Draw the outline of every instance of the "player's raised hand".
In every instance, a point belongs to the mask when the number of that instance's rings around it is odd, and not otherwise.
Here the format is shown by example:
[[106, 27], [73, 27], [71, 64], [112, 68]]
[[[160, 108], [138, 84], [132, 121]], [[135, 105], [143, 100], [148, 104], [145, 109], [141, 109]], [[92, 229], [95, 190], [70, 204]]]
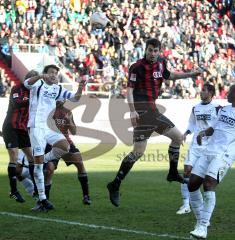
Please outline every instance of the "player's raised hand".
[[87, 82], [88, 84], [89, 79], [89, 75], [83, 75], [81, 78], [77, 79], [77, 83], [78, 82], [80, 87], [82, 87], [86, 86]]
[[138, 126], [137, 125], [137, 121], [139, 118], [139, 114], [135, 111], [131, 112], [130, 113], [130, 117], [133, 128], [134, 127]]

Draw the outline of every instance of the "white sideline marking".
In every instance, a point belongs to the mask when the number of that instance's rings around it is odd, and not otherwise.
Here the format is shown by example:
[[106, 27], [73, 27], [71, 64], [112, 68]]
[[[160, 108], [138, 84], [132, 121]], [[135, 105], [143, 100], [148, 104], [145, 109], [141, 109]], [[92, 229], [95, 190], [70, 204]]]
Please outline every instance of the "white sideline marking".
[[57, 219], [49, 218], [37, 217], [29, 215], [18, 214], [9, 212], [0, 212], [0, 215], [4, 215], [18, 218], [22, 218], [35, 220], [47, 222], [52, 222], [65, 224], [70, 225], [76, 225], [84, 227], [98, 229], [114, 231], [119, 232], [123, 232], [140, 235], [154, 236], [157, 237], [164, 237], [170, 239], [183, 239], [187, 240], [191, 238], [189, 238], [176, 236], [168, 234], [161, 234], [143, 231], [127, 229], [121, 228], [113, 227], [91, 224], [82, 223], [73, 221], [69, 221]]

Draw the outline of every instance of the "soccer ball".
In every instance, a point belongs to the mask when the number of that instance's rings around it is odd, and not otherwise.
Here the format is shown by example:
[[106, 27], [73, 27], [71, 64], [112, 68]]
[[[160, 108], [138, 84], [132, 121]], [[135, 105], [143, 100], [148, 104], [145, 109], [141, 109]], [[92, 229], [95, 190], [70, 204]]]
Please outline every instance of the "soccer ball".
[[90, 22], [93, 27], [96, 28], [102, 28], [106, 27], [106, 26], [109, 21], [109, 20], [103, 12], [95, 12], [91, 15], [90, 20]]

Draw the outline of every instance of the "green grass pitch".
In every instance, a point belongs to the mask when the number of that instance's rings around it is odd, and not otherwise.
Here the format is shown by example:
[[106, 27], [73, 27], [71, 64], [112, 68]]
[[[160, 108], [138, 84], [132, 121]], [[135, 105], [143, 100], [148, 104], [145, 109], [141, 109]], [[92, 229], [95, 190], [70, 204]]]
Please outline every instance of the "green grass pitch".
[[[111, 240], [130, 239], [139, 240], [172, 239], [189, 239], [189, 233], [193, 228], [195, 221], [192, 213], [181, 216], [176, 215], [177, 209], [181, 206], [180, 185], [176, 183], [169, 183], [165, 180], [168, 168], [167, 155], [167, 144], [149, 144], [144, 158], [136, 163], [131, 172], [122, 184], [121, 193], [121, 203], [119, 208], [115, 208], [109, 201], [106, 186], [107, 182], [113, 179], [121, 161], [121, 157], [132, 149], [123, 145], [118, 145], [111, 151], [103, 155], [85, 162], [86, 169], [89, 175], [90, 194], [92, 199], [92, 206], [86, 206], [82, 205], [82, 194], [74, 166], [66, 167], [62, 160], [54, 176], [50, 199], [57, 209], [48, 213], [34, 213], [30, 210], [35, 204], [34, 200], [23, 190], [22, 186], [18, 183], [19, 189], [27, 201], [21, 204], [9, 198], [9, 189], [7, 171], [8, 156], [4, 146], [0, 146], [0, 240], [36, 240], [40, 239], [57, 240], [105, 240]], [[216, 207], [209, 230], [208, 239], [231, 240], [235, 239], [235, 216], [234, 211], [235, 187], [235, 172], [233, 168], [227, 175], [217, 190], [217, 202]], [[182, 173], [183, 159], [188, 146], [181, 148], [180, 167]], [[79, 145], [82, 153], [94, 145]]]

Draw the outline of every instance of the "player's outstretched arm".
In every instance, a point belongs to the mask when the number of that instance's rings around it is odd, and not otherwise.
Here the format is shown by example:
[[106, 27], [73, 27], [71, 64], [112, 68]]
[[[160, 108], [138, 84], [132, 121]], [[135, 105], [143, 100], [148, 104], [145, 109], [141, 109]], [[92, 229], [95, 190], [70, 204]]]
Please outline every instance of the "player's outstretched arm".
[[75, 92], [74, 99], [75, 101], [79, 101], [82, 95], [83, 88], [84, 88], [86, 84], [88, 79], [87, 80], [87, 76], [84, 76], [84, 78], [82, 78], [79, 82], [78, 88], [76, 94]]
[[188, 72], [170, 72], [170, 75], [169, 80], [174, 80], [187, 78], [191, 78], [196, 77], [201, 74], [202, 74], [202, 71], [200, 70], [194, 70], [196, 71]]
[[41, 74], [37, 76], [34, 76], [26, 80], [24, 84], [25, 86], [28, 85], [34, 85], [38, 80], [43, 79], [44, 79], [45, 75], [46, 74]]
[[77, 133], [77, 127], [75, 123], [73, 118], [73, 114], [71, 113], [70, 112], [69, 119], [69, 130], [72, 135], [76, 135]]

